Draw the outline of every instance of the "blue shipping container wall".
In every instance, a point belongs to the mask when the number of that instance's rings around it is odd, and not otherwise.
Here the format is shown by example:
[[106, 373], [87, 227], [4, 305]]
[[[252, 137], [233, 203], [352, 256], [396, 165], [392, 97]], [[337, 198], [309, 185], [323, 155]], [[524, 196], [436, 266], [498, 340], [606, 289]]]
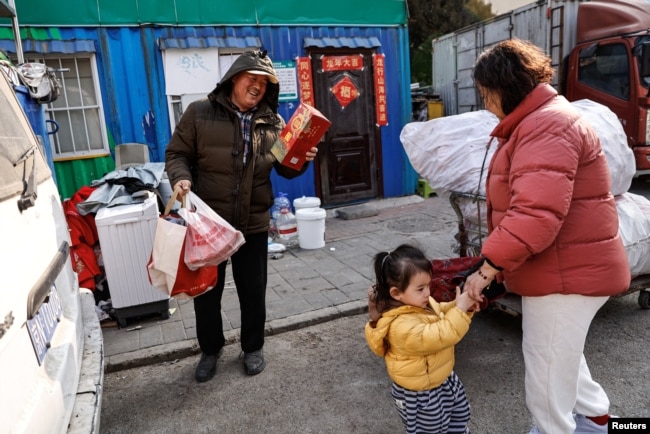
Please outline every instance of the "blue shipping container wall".
[[[399, 139], [402, 126], [411, 121], [410, 70], [408, 55], [408, 31], [406, 26], [378, 27], [287, 26], [187, 27], [108, 27], [78, 28], [64, 27], [44, 29], [60, 36], [62, 41], [76, 41], [65, 45], [69, 53], [94, 46], [97, 62], [107, 130], [112, 143], [145, 143], [149, 146], [151, 161], [164, 161], [164, 152], [171, 135], [167, 97], [165, 93], [164, 64], [158, 40], [172, 38], [191, 40], [185, 38], [258, 38], [275, 62], [290, 61], [305, 55], [304, 38], [332, 38], [339, 40], [350, 38], [347, 46], [354, 47], [355, 41], [364, 41], [374, 38], [381, 44], [376, 51], [385, 55], [385, 75], [387, 86], [388, 125], [381, 128], [384, 197], [396, 197], [415, 193], [417, 175], [410, 164]], [[285, 191], [291, 199], [305, 195], [314, 196], [316, 190], [314, 168], [312, 164], [305, 175], [293, 180], [286, 180], [273, 173], [272, 177], [275, 193]], [[42, 44], [32, 44], [42, 53], [61, 52], [61, 44]], [[287, 120], [297, 105], [296, 101], [281, 103], [279, 112]], [[1, 48], [13, 45], [11, 41], [3, 40]], [[59, 177], [66, 176], [58, 171]]]

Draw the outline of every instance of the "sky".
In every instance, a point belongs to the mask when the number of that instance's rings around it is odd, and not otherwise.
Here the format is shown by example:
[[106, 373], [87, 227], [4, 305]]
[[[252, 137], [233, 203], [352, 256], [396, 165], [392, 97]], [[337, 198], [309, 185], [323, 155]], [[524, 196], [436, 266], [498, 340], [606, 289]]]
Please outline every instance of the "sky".
[[497, 15], [502, 14], [509, 11], [517, 8], [526, 4], [534, 2], [534, 0], [484, 0], [484, 3], [490, 3], [492, 6], [492, 11]]

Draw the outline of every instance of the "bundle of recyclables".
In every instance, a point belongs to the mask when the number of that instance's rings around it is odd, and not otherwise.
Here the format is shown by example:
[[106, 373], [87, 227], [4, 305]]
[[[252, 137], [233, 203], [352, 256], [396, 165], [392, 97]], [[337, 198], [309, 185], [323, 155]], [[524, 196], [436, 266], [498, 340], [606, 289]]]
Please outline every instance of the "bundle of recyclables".
[[192, 192], [180, 198], [181, 205], [176, 214], [171, 213], [172, 208], [178, 197], [178, 191], [174, 191], [163, 214], [158, 220], [151, 255], [147, 267], [150, 283], [165, 294], [181, 299], [190, 299], [209, 291], [217, 284], [217, 266], [235, 253], [245, 241], [242, 233], [234, 228]]
[[[490, 160], [497, 146], [496, 142], [487, 148], [491, 132], [498, 123], [497, 117], [485, 110], [433, 119], [425, 122], [413, 122], [405, 125], [400, 134], [400, 139], [412, 165], [421, 177], [427, 180], [430, 186], [439, 194], [454, 192], [469, 193], [477, 198], [485, 196], [485, 183]], [[615, 197], [619, 221], [619, 230], [627, 255], [632, 277], [650, 273], [650, 199], [628, 192], [635, 174], [635, 161], [633, 151], [629, 148], [626, 135], [616, 114], [604, 105], [588, 100], [579, 100], [571, 103], [589, 122], [600, 139], [610, 170], [611, 192]], [[480, 233], [476, 228], [487, 228], [485, 200], [467, 200], [459, 203], [464, 226], [469, 232]]]

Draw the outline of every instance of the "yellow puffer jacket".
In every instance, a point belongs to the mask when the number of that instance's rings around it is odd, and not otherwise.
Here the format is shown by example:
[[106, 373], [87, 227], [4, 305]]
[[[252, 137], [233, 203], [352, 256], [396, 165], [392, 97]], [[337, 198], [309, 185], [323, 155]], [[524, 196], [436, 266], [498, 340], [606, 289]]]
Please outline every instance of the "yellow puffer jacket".
[[377, 322], [368, 322], [365, 327], [365, 336], [370, 349], [377, 355], [384, 358], [389, 376], [395, 383], [404, 388], [417, 391], [433, 389], [443, 383], [452, 372], [454, 365], [454, 346], [462, 339], [469, 329], [472, 313], [465, 312], [455, 306], [455, 302], [439, 303], [430, 297], [429, 302], [431, 310], [407, 305], [385, 311]]

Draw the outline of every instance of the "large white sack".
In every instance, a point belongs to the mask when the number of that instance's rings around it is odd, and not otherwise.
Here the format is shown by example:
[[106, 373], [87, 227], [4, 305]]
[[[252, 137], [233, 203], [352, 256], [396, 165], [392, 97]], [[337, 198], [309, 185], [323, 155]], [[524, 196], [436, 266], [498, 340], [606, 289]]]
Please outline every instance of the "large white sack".
[[[615, 196], [617, 210], [619, 221], [619, 231], [627, 256], [632, 277], [650, 273], [650, 201], [643, 196], [627, 192], [620, 195]], [[480, 245], [487, 232], [485, 218], [485, 201], [476, 202], [470, 197], [459, 197], [456, 202], [463, 216], [463, 222], [471, 245]], [[460, 244], [456, 242], [453, 249], [457, 254], [460, 250]], [[481, 226], [479, 226], [479, 205], [480, 207]], [[477, 236], [480, 232], [482, 237]]]
[[619, 230], [627, 255], [632, 276], [633, 277], [643, 274], [650, 274], [650, 201], [643, 196], [628, 192], [621, 195], [616, 196], [616, 203], [619, 220]]
[[602, 147], [607, 159], [610, 172], [612, 194], [616, 196], [627, 192], [631, 185], [636, 169], [636, 163], [633, 151], [629, 146], [625, 132], [616, 114], [606, 106], [587, 99], [572, 102], [573, 106], [577, 108], [590, 124], [599, 137]]
[[[425, 122], [414, 122], [404, 125], [400, 135], [400, 139], [411, 163], [418, 174], [428, 181], [429, 185], [439, 193], [443, 191], [477, 192], [481, 168], [492, 130], [498, 123], [496, 116], [484, 110], [433, 119]], [[633, 152], [629, 147], [623, 128], [617, 117], [608, 107], [590, 100], [583, 99], [572, 103], [590, 123], [599, 137], [609, 165], [612, 186], [611, 190], [614, 195], [625, 193], [629, 188], [636, 170]], [[490, 160], [496, 147], [496, 140], [489, 150], [478, 193], [485, 196], [485, 179]]]
[[[414, 122], [404, 125], [400, 135], [400, 139], [412, 165], [418, 174], [425, 179], [434, 190], [439, 193], [445, 191], [476, 192], [479, 186], [480, 171], [491, 132], [498, 123], [498, 118], [486, 110], [482, 110], [433, 119], [425, 122]], [[489, 151], [481, 183], [481, 194], [485, 194], [485, 179], [490, 159], [496, 145], [496, 141]]]

